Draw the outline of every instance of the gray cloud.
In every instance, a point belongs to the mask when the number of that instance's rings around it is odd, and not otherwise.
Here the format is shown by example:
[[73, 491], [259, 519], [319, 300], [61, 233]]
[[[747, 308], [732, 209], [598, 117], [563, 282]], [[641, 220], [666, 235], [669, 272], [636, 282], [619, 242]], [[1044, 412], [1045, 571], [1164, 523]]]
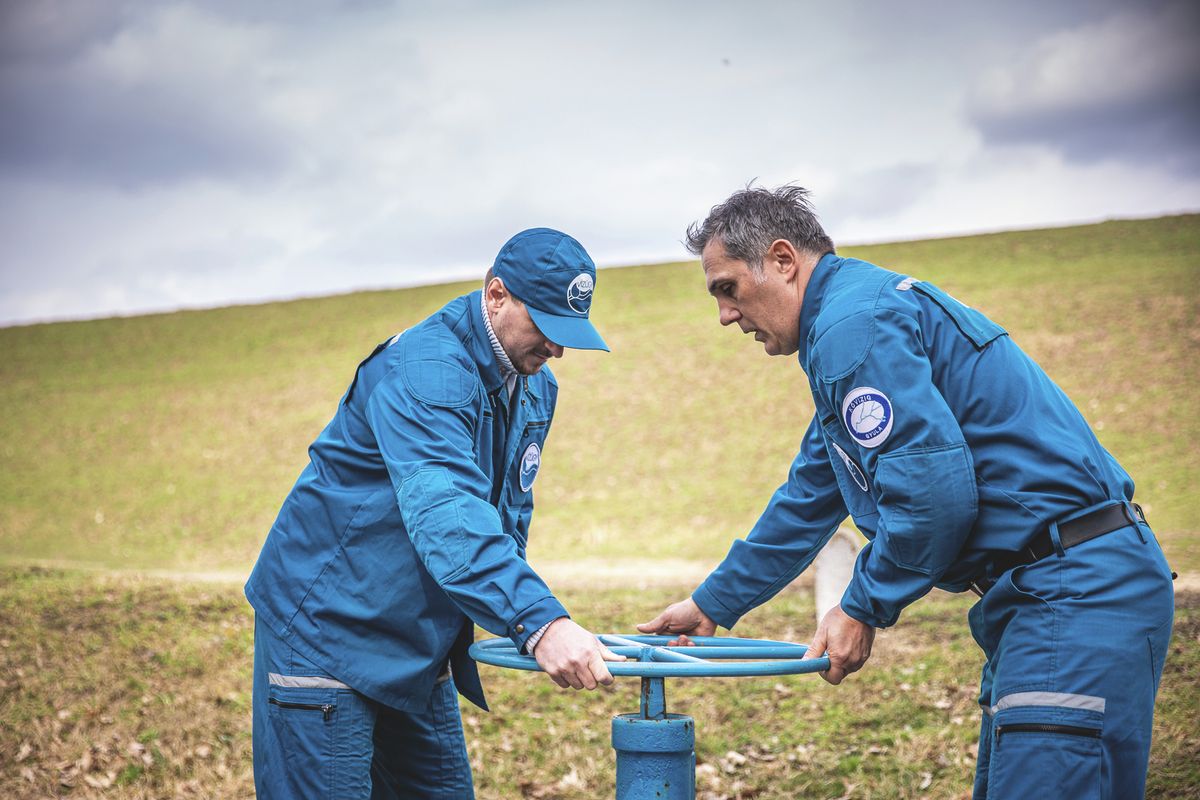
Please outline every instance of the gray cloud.
[[0, 108], [0, 168], [8, 175], [103, 183], [132, 188], [196, 178], [233, 177], [254, 181], [281, 172], [289, 157], [287, 140], [256, 102], [263, 74], [243, 71], [247, 53], [269, 42], [269, 37], [252, 29], [228, 30], [196, 10], [183, 5], [99, 5], [19, 3], [7, 5], [4, 33], [0, 45]]
[[67, 80], [28, 81], [18, 86], [0, 86], [0, 104], [9, 112], [0, 119], [0, 168], [14, 175], [32, 175], [63, 180], [89, 180], [137, 189], [152, 184], [202, 177], [231, 176], [249, 180], [277, 174], [287, 162], [286, 145], [243, 116], [236, 104], [215, 108], [202, 98], [165, 87], [142, 87], [126, 90]]
[[128, 22], [130, 16], [139, 4], [134, 2], [78, 3], [71, 0], [43, 0], [39, 2], [8, 2], [0, 4], [0, 67], [23, 64], [52, 64], [70, 60], [96, 43], [115, 36]]
[[1052, 147], [1070, 160], [1084, 163], [1115, 159], [1141, 165], [1153, 164], [1196, 172], [1200, 164], [1200, 5], [1189, 1], [1145, 4], [1119, 11], [1101, 19], [1044, 36], [1008, 64], [990, 70], [977, 81], [969, 101], [968, 115], [986, 141], [998, 144], [1038, 144]]

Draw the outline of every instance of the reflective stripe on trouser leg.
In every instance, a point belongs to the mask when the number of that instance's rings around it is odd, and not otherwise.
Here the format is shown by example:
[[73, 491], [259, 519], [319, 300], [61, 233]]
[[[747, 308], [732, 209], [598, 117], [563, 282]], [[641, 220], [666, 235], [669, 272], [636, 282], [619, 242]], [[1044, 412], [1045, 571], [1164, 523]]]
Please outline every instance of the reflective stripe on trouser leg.
[[970, 611], [972, 632], [988, 658], [980, 693], [990, 740], [982, 734], [975, 797], [1080, 796], [1110, 798], [1143, 796], [1155, 696], [1170, 632], [1174, 601], [1169, 573], [1156, 540], [1129, 526], [1005, 574]]
[[1032, 692], [1018, 692], [1006, 695], [999, 700], [990, 710], [991, 715], [1009, 708], [1040, 706], [1068, 709], [1077, 709], [1094, 711], [1103, 714], [1106, 706], [1105, 698], [1078, 694], [1058, 692], [1030, 691]]
[[332, 678], [317, 676], [304, 676], [286, 675], [273, 672], [267, 674], [269, 685], [291, 688], [313, 688], [350, 689], [348, 685]]

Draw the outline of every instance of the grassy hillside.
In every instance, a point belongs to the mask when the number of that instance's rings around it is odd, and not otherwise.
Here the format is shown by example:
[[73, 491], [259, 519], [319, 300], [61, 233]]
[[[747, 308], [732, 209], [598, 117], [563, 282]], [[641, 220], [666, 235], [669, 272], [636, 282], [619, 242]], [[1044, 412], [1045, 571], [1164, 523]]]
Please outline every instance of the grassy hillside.
[[[53, 560], [111, 568], [246, 572], [284, 496], [361, 358], [378, 342], [474, 286], [461, 284], [208, 311], [0, 329], [0, 561]], [[554, 366], [563, 388], [540, 479], [530, 556], [539, 564], [583, 558], [582, 576], [602, 565], [619, 578], [602, 590], [566, 582], [560, 594], [582, 624], [596, 630], [626, 630], [681, 594], [680, 586], [633, 588], [636, 565], [662, 564], [678, 578], [681, 564], [715, 561], [746, 531], [787, 469], [812, 410], [805, 381], [792, 359], [772, 361], [749, 339], [720, 327], [696, 265], [692, 262], [603, 271], [594, 314], [614, 353], [572, 353]], [[251, 613], [236, 586], [0, 566], [0, 797], [245, 797], [251, 795], [250, 731]], [[1200, 419], [1189, 408], [1200, 382], [1200, 215], [859, 248], [843, 251], [933, 281], [1003, 323], [1078, 403], [1104, 442], [1138, 479], [1138, 493], [1176, 569], [1200, 572], [1196, 485], [1200, 480]], [[668, 693], [671, 709], [697, 718], [698, 789], [703, 797], [966, 797], [979, 721], [975, 698], [979, 656], [962, 618], [974, 597], [935, 594], [907, 611], [901, 625], [879, 633], [871, 664], [839, 688], [810, 677], [675, 682]], [[481, 799], [611, 797], [614, 770], [607, 716], [637, 709], [636, 681], [590, 695], [557, 690], [543, 676], [484, 667], [493, 714], [463, 704], [469, 750]], [[1194, 797], [1200, 752], [1194, 732], [1200, 690], [1200, 593], [1182, 590], [1157, 708], [1147, 797]], [[814, 608], [808, 592], [789, 591], [743, 620], [737, 634], [803, 640], [810, 634]]]
[[[0, 559], [60, 559], [114, 567], [247, 571], [283, 497], [306, 461], [305, 448], [329, 418], [357, 363], [379, 341], [410, 325], [474, 284], [461, 284], [194, 312], [0, 329]], [[788, 466], [812, 410], [804, 378], [792, 360], [771, 360], [749, 338], [719, 327], [697, 266], [685, 263], [602, 271], [593, 315], [613, 348], [611, 355], [573, 351], [553, 366], [563, 388], [539, 483], [531, 556], [536, 563], [585, 556], [605, 558], [673, 556], [714, 562], [751, 525]], [[856, 248], [842, 251], [937, 283], [1003, 324], [1079, 404], [1105, 443], [1137, 478], [1139, 494], [1177, 569], [1200, 567], [1194, 488], [1200, 481], [1200, 416], [1192, 413], [1200, 351], [1200, 216], [1182, 217]]]

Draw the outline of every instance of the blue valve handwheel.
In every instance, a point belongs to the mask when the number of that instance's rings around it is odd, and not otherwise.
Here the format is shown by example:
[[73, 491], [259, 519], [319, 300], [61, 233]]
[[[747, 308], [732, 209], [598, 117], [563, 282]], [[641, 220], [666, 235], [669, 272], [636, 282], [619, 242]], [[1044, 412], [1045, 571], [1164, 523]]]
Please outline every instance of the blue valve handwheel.
[[[621, 677], [730, 677], [802, 674], [825, 671], [830, 668], [829, 657], [803, 659], [807, 645], [776, 641], [723, 637], [688, 637], [697, 645], [692, 647], [670, 647], [666, 644], [675, 637], [660, 635], [629, 635], [598, 634], [598, 638], [612, 651], [631, 660], [623, 662], [605, 662], [611, 674]], [[478, 662], [496, 666], [532, 671], [541, 671], [533, 656], [520, 654], [510, 639], [494, 638], [474, 643], [468, 653]], [[753, 659], [748, 661], [728, 661], [734, 659]]]

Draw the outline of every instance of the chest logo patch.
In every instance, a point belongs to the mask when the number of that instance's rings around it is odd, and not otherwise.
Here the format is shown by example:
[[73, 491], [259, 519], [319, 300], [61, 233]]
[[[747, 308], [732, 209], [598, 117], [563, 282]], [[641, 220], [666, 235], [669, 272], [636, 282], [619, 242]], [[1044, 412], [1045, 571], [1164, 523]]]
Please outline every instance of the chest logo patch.
[[892, 406], [887, 396], [877, 389], [870, 387], [857, 387], [849, 392], [845, 398], [842, 407], [843, 421], [848, 431], [861, 446], [868, 448], [874, 448], [883, 444], [892, 430], [894, 418]]
[[528, 445], [521, 458], [519, 470], [519, 479], [520, 487], [523, 492], [529, 491], [540, 467], [540, 446], [535, 442]]
[[832, 445], [844, 464], [851, 477], [861, 490], [864, 492], [869, 492], [869, 486], [864, 474], [861, 470], [841, 447], [831, 441]]
[[591, 275], [587, 273], [581, 273], [569, 284], [567, 292], [567, 302], [569, 307], [578, 314], [586, 315], [590, 308], [594, 286], [594, 281]]

